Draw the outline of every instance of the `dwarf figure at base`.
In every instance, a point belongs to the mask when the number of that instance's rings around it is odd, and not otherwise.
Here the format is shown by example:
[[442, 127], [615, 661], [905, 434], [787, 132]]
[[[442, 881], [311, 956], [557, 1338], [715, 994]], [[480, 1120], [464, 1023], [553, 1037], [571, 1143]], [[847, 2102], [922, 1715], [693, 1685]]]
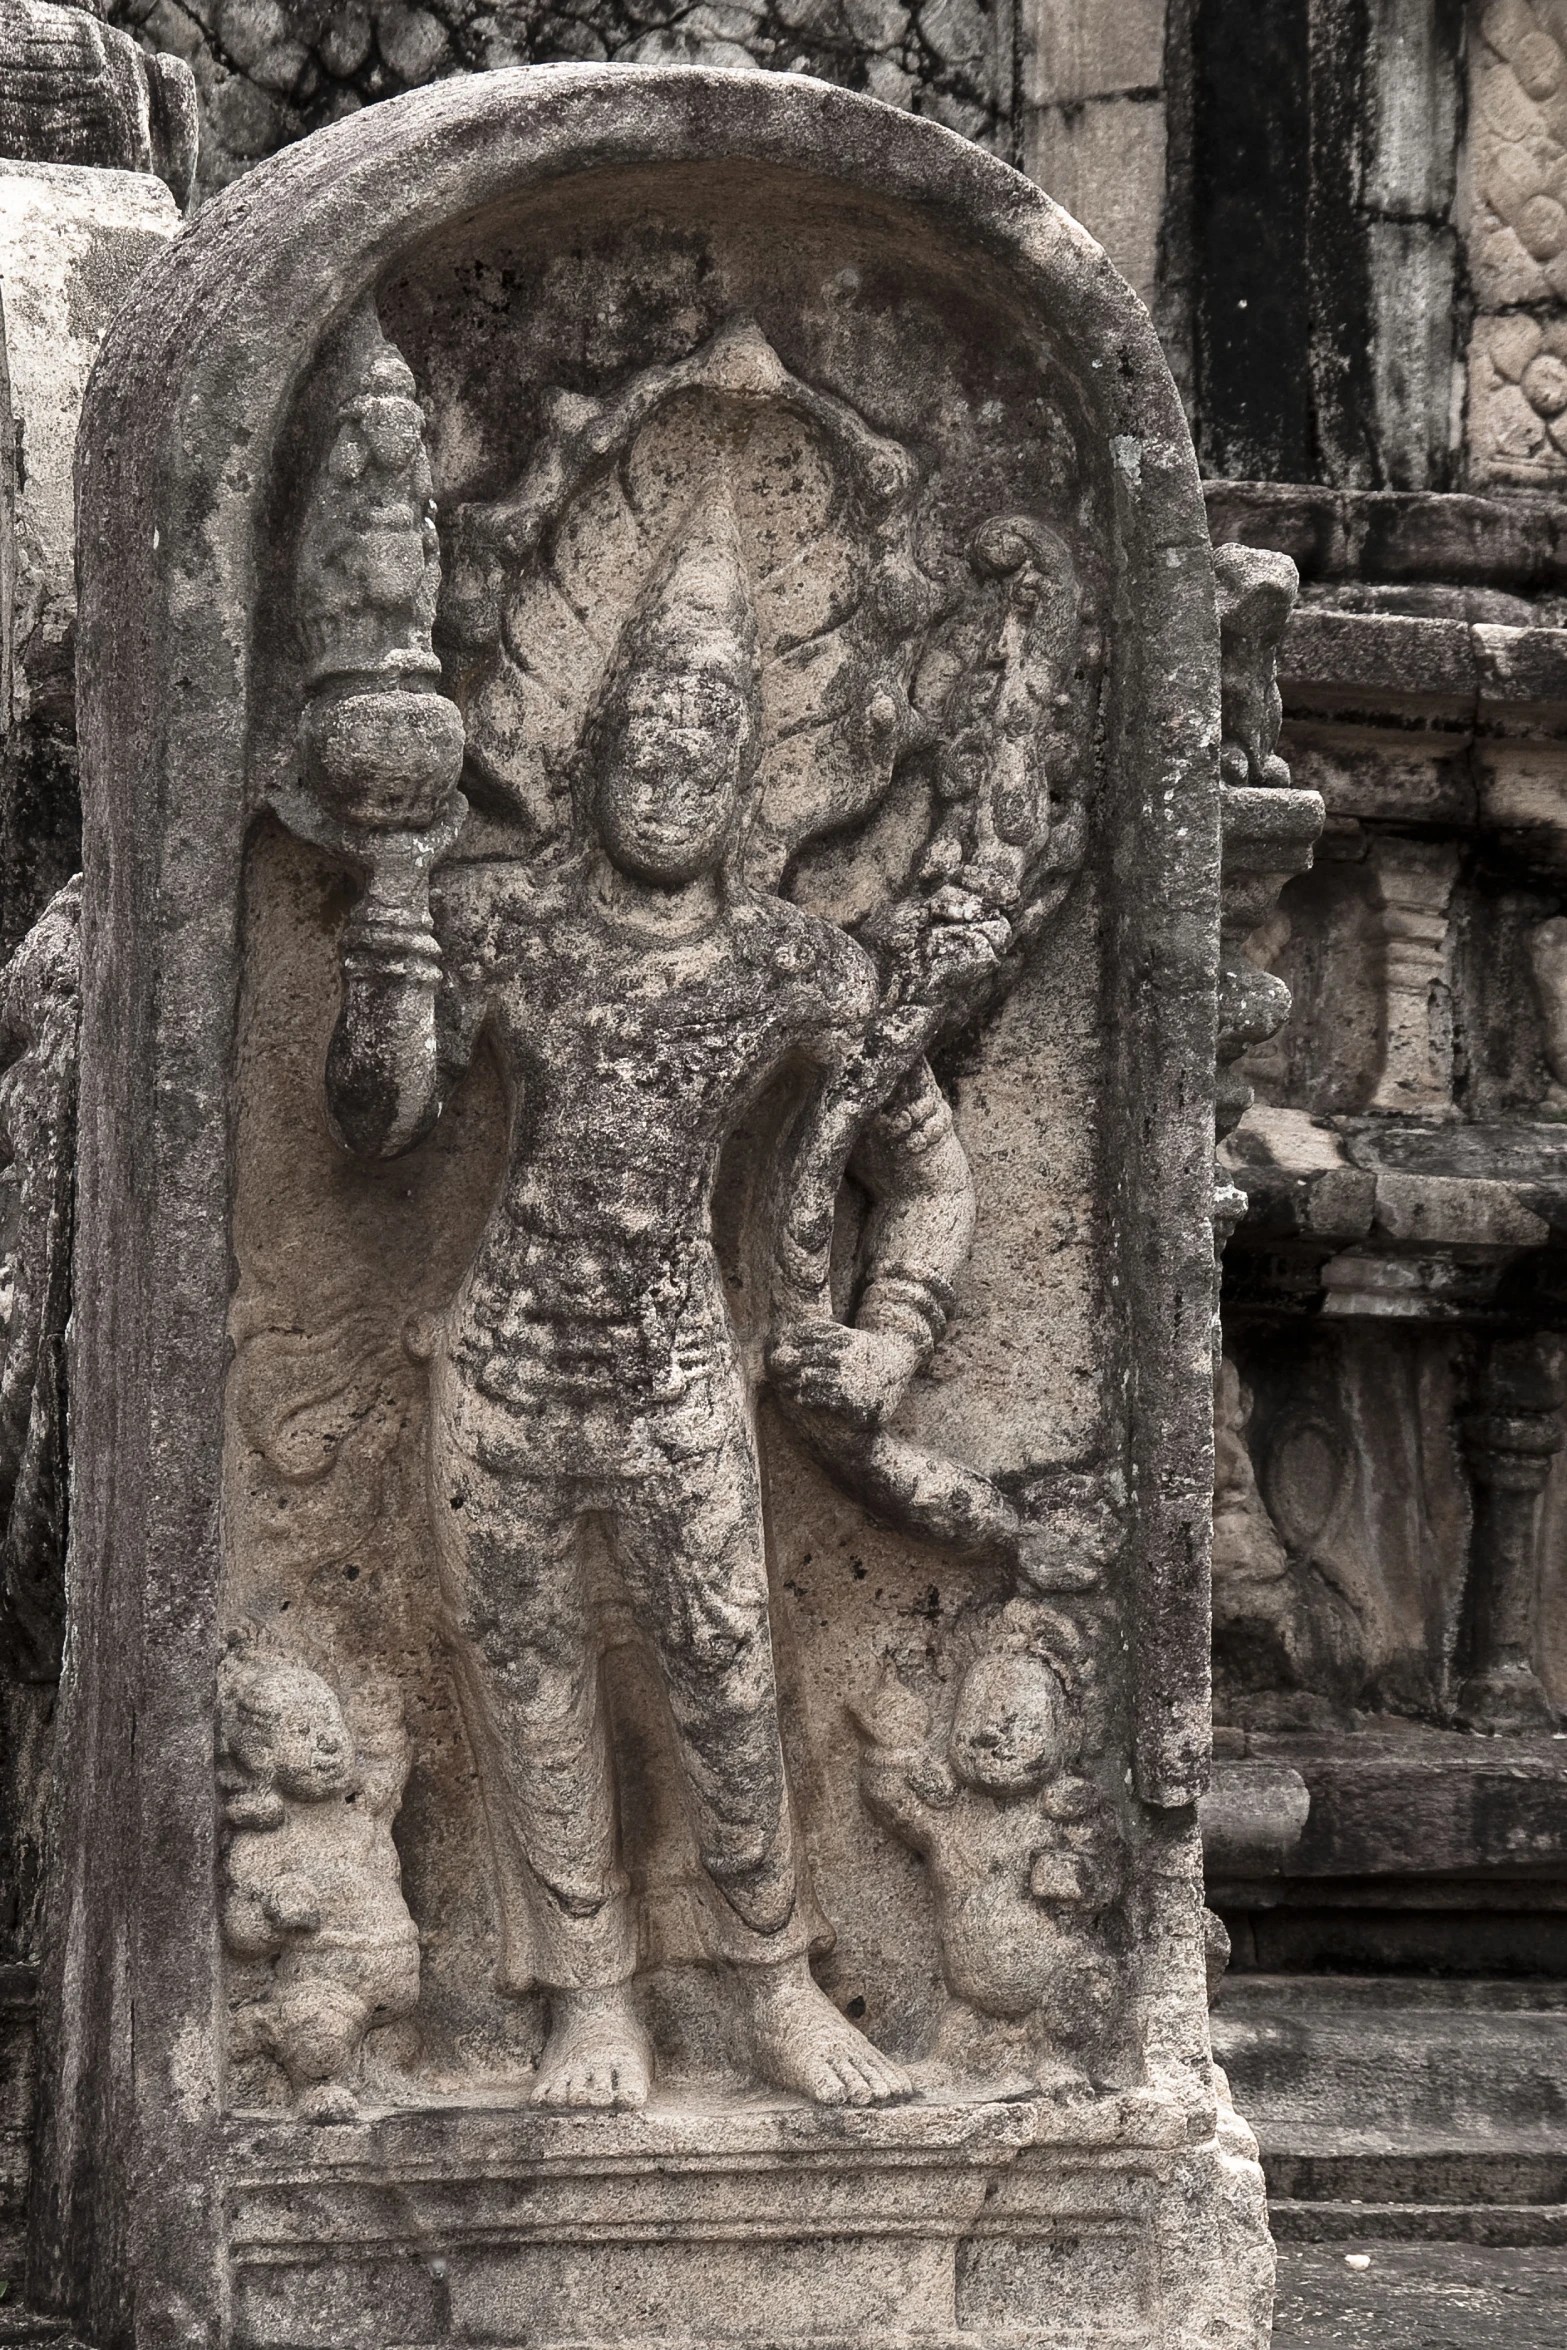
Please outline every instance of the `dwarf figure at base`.
[[1113, 2025], [1120, 1996], [1104, 1928], [1120, 1889], [1122, 1854], [1120, 1835], [1098, 1789], [1075, 1769], [1083, 1735], [1069, 1686], [1074, 1674], [1051, 1632], [1071, 1633], [1054, 1613], [1018, 1599], [966, 1635], [969, 1654], [931, 1705], [890, 1671], [856, 1723], [865, 1741], [860, 1782], [868, 1808], [930, 1864], [944, 1977], [953, 1997], [928, 2064], [934, 2076], [979, 2074], [1013, 2095], [1028, 2087], [1067, 2097], [1090, 2094], [1090, 2071]]
[[232, 1957], [267, 1964], [261, 1993], [236, 2007], [233, 2054], [272, 2056], [286, 2071], [300, 2116], [323, 2123], [354, 2119], [359, 2108], [352, 2086], [367, 2031], [412, 2012], [419, 1994], [419, 1938], [401, 1891], [399, 1858], [390, 1833], [409, 1768], [409, 1747], [398, 1704], [367, 1701], [357, 1709], [358, 1750], [337, 1697], [322, 1676], [290, 1657], [232, 1649], [220, 1669], [220, 1784], [226, 1801], [222, 1931]]

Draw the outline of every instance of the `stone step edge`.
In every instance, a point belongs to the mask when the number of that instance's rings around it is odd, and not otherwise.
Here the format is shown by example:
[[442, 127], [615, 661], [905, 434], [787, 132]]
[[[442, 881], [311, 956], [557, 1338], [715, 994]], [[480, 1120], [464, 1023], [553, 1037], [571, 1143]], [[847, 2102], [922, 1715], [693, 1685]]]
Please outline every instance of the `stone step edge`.
[[1387, 2204], [1364, 2202], [1305, 2202], [1269, 2197], [1271, 2233], [1281, 2243], [1459, 2242], [1491, 2247], [1567, 2247], [1567, 2204]]
[[1293, 2015], [1331, 2008], [1406, 2014], [1423, 2018], [1526, 2015], [1567, 2017], [1567, 1980], [1549, 1977], [1376, 1975], [1267, 1973], [1260, 1970], [1225, 1974], [1214, 2005], [1215, 2020], [1289, 2012]]
[[1262, 2160], [1383, 2162], [1480, 2160], [1494, 2163], [1516, 2161], [1567, 2163], [1567, 2134], [1556, 2128], [1536, 2130], [1524, 2125], [1509, 2130], [1504, 2119], [1489, 2131], [1463, 2133], [1414, 2128], [1405, 2131], [1359, 2132], [1327, 2124], [1302, 2125], [1292, 2130], [1272, 2115], [1259, 2117], [1242, 2109], [1258, 2138]]

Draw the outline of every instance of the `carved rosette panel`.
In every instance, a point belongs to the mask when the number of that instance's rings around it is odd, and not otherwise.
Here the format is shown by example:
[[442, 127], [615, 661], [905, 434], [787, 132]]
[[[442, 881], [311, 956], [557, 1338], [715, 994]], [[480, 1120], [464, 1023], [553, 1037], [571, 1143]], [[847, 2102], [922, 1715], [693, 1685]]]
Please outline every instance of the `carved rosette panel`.
[[1559, 481], [1567, 469], [1567, 72], [1567, 13], [1557, 0], [1492, 0], [1478, 12], [1470, 47], [1467, 241], [1470, 276], [1478, 308], [1469, 348], [1467, 442], [1473, 479], [1523, 485]]

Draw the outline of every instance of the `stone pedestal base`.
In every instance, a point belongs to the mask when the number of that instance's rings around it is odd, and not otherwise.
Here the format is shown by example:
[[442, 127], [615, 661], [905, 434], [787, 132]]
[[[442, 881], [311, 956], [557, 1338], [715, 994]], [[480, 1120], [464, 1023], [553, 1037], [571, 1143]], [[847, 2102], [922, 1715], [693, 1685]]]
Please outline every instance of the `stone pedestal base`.
[[[1029, 2101], [836, 2113], [762, 2104], [617, 2116], [540, 2117], [527, 2110], [447, 2105], [318, 2130], [284, 2119], [230, 2125], [229, 2244], [235, 2343], [257, 2350], [377, 2350], [391, 2344], [529, 2345], [529, 2350], [778, 2343], [811, 2350], [986, 2350], [993, 2345], [1175, 2345], [1264, 2341], [1244, 2317], [1259, 2258], [1272, 2274], [1257, 2185], [1249, 2221], [1224, 2208], [1215, 2147], [1190, 2148], [1185, 2120], [1166, 2098], [1134, 2091], [1066, 2112]], [[1182, 2315], [1204, 2260], [1208, 2316], [1194, 2333]], [[1215, 2296], [1214, 2254], [1231, 2275]]]

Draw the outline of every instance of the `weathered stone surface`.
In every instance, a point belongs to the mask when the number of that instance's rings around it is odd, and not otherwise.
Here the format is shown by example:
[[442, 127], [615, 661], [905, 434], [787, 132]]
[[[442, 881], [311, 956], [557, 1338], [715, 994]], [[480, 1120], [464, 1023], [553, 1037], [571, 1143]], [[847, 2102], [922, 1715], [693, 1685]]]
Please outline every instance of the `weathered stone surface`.
[[75, 1182], [77, 1055], [80, 1002], [79, 884], [73, 881], [57, 897], [0, 974], [0, 1127], [6, 1149], [4, 1231], [5, 1360], [0, 1375], [0, 1505], [6, 1518], [0, 1603], [0, 1655], [11, 1679], [50, 1681], [58, 1671], [63, 1632], [66, 1483], [65, 1339], [69, 1313]]
[[1182, 368], [1206, 465], [1217, 474], [1358, 490], [1445, 490], [1456, 480], [1451, 390], [1458, 249], [1452, 218], [1466, 13], [1456, 0], [1298, 0], [1261, 12], [1241, 0], [1211, 0], [1204, 7], [1174, 13], [1164, 73], [1172, 166], [1162, 228], [1161, 320], [1191, 355]]
[[1567, 2020], [1560, 1984], [1542, 1980], [1318, 1977], [1314, 1982], [1276, 1974], [1231, 1978], [1213, 2017], [1216, 2045], [1258, 2125], [1269, 2169], [1274, 2224], [1283, 2239], [1389, 2240], [1430, 2247], [1445, 2237], [1489, 2245], [1559, 2244], [1567, 2165], [1567, 2103], [1562, 2094], [1561, 2058]]
[[188, 66], [174, 56], [144, 53], [126, 33], [96, 21], [107, 9], [45, 0], [10, 0], [0, 27], [0, 157], [28, 163], [85, 166], [153, 174], [166, 182], [182, 205], [189, 195], [196, 167], [198, 130], [195, 85]]
[[1039, 99], [1025, 123], [1022, 159], [1031, 176], [1055, 195], [1101, 241], [1145, 301], [1154, 299], [1159, 264], [1159, 226], [1166, 165], [1166, 135], [1163, 105], [1147, 95]]
[[[1558, 2350], [1567, 2258], [1557, 2234], [1532, 2234], [1525, 2242], [1555, 2249], [1518, 2249], [1511, 2238], [1500, 2239], [1505, 2248], [1480, 2249], [1497, 2241], [1481, 2235], [1447, 2244], [1439, 2239], [1447, 2213], [1440, 2206], [1427, 2208], [1428, 2232], [1411, 2243], [1392, 2231], [1367, 2237], [1350, 2232], [1361, 2215], [1341, 2207], [1345, 2231], [1323, 2226], [1320, 2239], [1290, 2244], [1281, 2255], [1282, 2288], [1275, 2350], [1323, 2350], [1373, 2339], [1390, 2350], [1411, 2350], [1436, 2338], [1462, 2341], [1483, 2338], [1501, 2350]], [[1347, 2265], [1350, 2253], [1366, 2261], [1364, 2269]]]
[[1206, 1502], [1219, 674], [1207, 539], [1185, 425], [1144, 315], [1082, 232], [1001, 167], [930, 127], [801, 80], [585, 69], [457, 83], [340, 125], [210, 208], [122, 317], [98, 376], [85, 439], [82, 658], [87, 910], [71, 1645], [61, 1769], [77, 1787], [53, 1887], [34, 2291], [149, 2343], [233, 2298], [243, 2339], [716, 2337], [745, 2303], [784, 2339], [1070, 2331], [1091, 2309], [1151, 2341], [1261, 2343], [1272, 2267], [1253, 2148], [1207, 2058], [1195, 1802], [1207, 1761]]
[[1010, 1], [945, 0], [923, 8], [898, 0], [714, 0], [681, 9], [643, 0], [331, 0], [110, 0], [111, 20], [189, 61], [201, 96], [201, 191], [214, 192], [279, 147], [374, 102], [452, 75], [532, 64], [590, 62], [748, 67], [807, 73], [921, 114], [1010, 156], [1012, 149], [1014, 11]]
[[156, 179], [129, 172], [0, 163], [0, 447], [0, 767], [0, 950], [9, 953], [81, 861], [74, 716], [75, 582], [74, 465], [77, 424], [89, 372], [115, 309], [180, 223], [173, 197]]

